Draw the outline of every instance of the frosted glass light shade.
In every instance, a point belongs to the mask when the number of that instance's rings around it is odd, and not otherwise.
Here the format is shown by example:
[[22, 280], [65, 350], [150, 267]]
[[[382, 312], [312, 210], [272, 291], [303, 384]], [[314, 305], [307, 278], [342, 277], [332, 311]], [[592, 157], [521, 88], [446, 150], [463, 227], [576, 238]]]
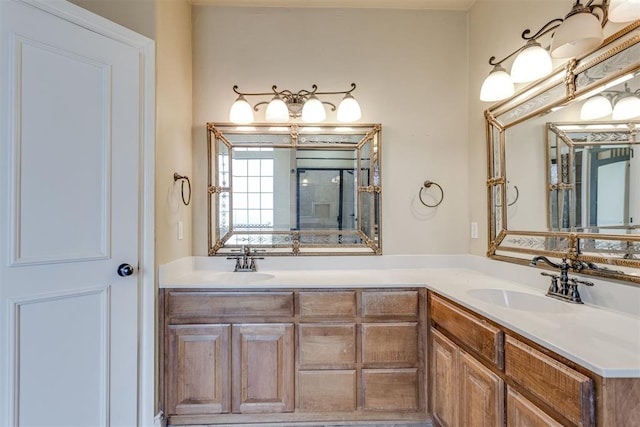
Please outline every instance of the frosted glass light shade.
[[608, 12], [608, 19], [613, 22], [628, 22], [640, 19], [640, 0], [611, 0]]
[[510, 76], [502, 66], [496, 65], [487, 78], [483, 82], [480, 93], [480, 98], [482, 101], [493, 102], [505, 99], [514, 94], [515, 88], [512, 80]]
[[533, 81], [548, 75], [552, 70], [552, 61], [548, 51], [541, 47], [540, 43], [532, 42], [534, 43], [527, 42], [525, 48], [516, 56], [511, 69], [511, 77], [514, 82], [519, 83], [524, 83]]
[[579, 12], [569, 16], [563, 22], [556, 30], [551, 43], [550, 51], [553, 58], [571, 58], [576, 57], [588, 52], [597, 47], [603, 42], [603, 33], [601, 24], [598, 18], [587, 10], [584, 12]]
[[337, 110], [337, 117], [338, 121], [343, 122], [351, 122], [359, 120], [361, 117], [361, 109], [358, 103], [351, 95], [352, 94], [347, 93], [340, 103]]
[[305, 122], [311, 122], [315, 123], [324, 121], [326, 118], [326, 112], [324, 107], [321, 101], [313, 94], [304, 104], [302, 110], [302, 120]]
[[613, 109], [612, 116], [613, 120], [623, 120], [635, 118], [640, 116], [640, 98], [636, 96], [628, 96], [619, 100], [615, 105]]
[[612, 106], [610, 101], [605, 97], [601, 95], [597, 95], [590, 98], [585, 101], [581, 108], [580, 116], [581, 120], [593, 120], [601, 118], [610, 115], [612, 112]]
[[241, 94], [236, 100], [230, 109], [229, 118], [230, 121], [237, 124], [249, 124], [254, 121], [254, 117], [253, 110], [251, 106]]
[[275, 96], [269, 103], [265, 111], [265, 120], [269, 122], [280, 123], [287, 122], [289, 119], [289, 112], [288, 108], [286, 104], [279, 96]]

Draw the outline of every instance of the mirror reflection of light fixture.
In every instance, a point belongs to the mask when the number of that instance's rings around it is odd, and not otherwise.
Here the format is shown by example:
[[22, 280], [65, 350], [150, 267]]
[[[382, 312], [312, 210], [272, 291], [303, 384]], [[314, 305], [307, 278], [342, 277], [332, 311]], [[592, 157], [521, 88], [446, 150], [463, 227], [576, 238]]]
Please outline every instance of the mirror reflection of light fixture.
[[[337, 108], [337, 119], [342, 122], [351, 122], [359, 120], [361, 116], [360, 106], [351, 93], [356, 89], [356, 84], [351, 82], [351, 89], [344, 91], [319, 92], [316, 84], [312, 85], [312, 90], [301, 90], [297, 92], [286, 90], [278, 91], [276, 85], [272, 85], [272, 92], [260, 93], [245, 93], [238, 91], [238, 85], [234, 86], [233, 90], [238, 96], [231, 108], [229, 118], [231, 122], [241, 124], [248, 124], [254, 121], [253, 111], [258, 111], [259, 106], [266, 104], [265, 117], [266, 122], [285, 123], [291, 118], [301, 118], [305, 122], [317, 123], [326, 120], [326, 112], [325, 105], [329, 106], [332, 111], [336, 111], [335, 104], [320, 99], [318, 95], [345, 95]], [[272, 100], [259, 102], [252, 107], [245, 98], [251, 96], [268, 96], [272, 95]]]
[[607, 90], [589, 98], [585, 101], [581, 108], [580, 116], [581, 120], [593, 120], [603, 118], [611, 115], [612, 120], [625, 120], [640, 117], [640, 88], [634, 92], [630, 90], [628, 83], [625, 83], [624, 91], [615, 91]]
[[[515, 92], [507, 89], [507, 75], [514, 83], [527, 83], [546, 76], [552, 71], [551, 57], [556, 58], [573, 58], [584, 54], [599, 46], [603, 40], [603, 28], [609, 18], [615, 16], [614, 22], [629, 22], [640, 18], [640, 0], [576, 0], [571, 10], [564, 19], [560, 18], [554, 19], [548, 22], [536, 33], [530, 36], [531, 31], [527, 28], [521, 36], [527, 43], [498, 62], [493, 55], [488, 62], [494, 67], [482, 85], [480, 99], [484, 101], [498, 101], [510, 97]], [[543, 48], [538, 39], [552, 32], [550, 50]], [[517, 54], [511, 69], [510, 76], [505, 70], [501, 63]], [[499, 77], [504, 85], [498, 85], [494, 82]]]

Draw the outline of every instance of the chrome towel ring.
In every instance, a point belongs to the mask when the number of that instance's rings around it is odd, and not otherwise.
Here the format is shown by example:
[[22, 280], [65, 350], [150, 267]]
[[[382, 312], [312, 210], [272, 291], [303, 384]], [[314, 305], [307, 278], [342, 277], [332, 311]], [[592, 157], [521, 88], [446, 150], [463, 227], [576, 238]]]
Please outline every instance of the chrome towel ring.
[[[424, 185], [420, 187], [418, 195], [421, 203], [426, 206], [431, 208], [439, 206], [442, 202], [444, 198], [444, 192], [441, 186], [435, 182], [427, 180], [422, 184]], [[432, 205], [425, 203], [425, 202], [422, 197], [422, 191], [431, 188], [432, 186], [436, 186], [439, 189], [440, 193], [440, 197], [438, 202]]]

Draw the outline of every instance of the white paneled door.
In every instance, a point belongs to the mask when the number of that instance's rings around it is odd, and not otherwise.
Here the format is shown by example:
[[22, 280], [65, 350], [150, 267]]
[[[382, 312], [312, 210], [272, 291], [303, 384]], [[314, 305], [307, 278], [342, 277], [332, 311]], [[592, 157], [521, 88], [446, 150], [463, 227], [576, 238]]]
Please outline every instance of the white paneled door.
[[144, 235], [147, 204], [144, 196], [153, 185], [145, 184], [148, 141], [152, 140], [153, 107], [149, 99], [149, 63], [153, 58], [153, 42], [63, 1], [0, 0], [0, 227], [0, 426], [133, 426], [145, 423], [139, 413], [147, 385], [142, 380], [150, 349], [145, 347], [145, 324], [148, 320], [149, 274], [153, 267]]

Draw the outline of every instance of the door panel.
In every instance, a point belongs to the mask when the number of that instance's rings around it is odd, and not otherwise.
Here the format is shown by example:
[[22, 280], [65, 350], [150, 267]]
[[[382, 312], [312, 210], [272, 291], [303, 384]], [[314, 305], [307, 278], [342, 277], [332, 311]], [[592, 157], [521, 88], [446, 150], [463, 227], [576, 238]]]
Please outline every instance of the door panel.
[[0, 343], [0, 425], [138, 425], [139, 393], [138, 375], [142, 276], [119, 277], [116, 273], [118, 265], [125, 262], [138, 267], [140, 214], [140, 160], [147, 116], [142, 105], [146, 72], [141, 46], [144, 40], [130, 32], [122, 33], [120, 28], [65, 2], [1, 0], [0, 4], [0, 225], [3, 237], [0, 241], [0, 305], [11, 313], [0, 318], [0, 333], [8, 338]]

